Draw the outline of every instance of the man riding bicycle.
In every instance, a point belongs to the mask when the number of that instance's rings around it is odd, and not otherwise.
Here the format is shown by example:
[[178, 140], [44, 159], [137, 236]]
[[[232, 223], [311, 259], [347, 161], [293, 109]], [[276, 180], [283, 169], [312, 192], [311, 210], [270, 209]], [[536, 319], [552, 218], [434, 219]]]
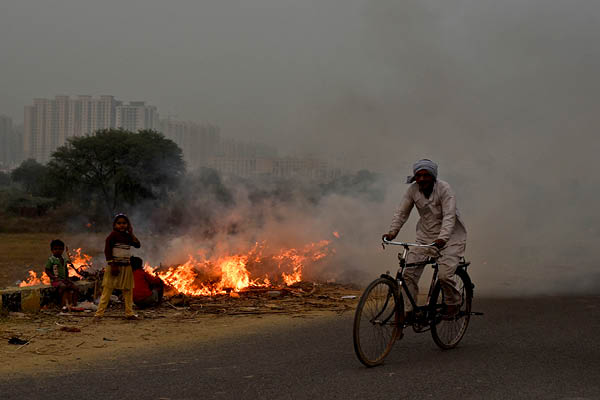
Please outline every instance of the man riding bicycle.
[[[446, 308], [444, 318], [451, 319], [459, 312], [461, 297], [453, 278], [460, 259], [464, 256], [466, 244], [466, 230], [457, 210], [455, 196], [450, 186], [447, 182], [437, 179], [438, 167], [432, 160], [423, 159], [413, 164], [413, 175], [408, 178], [407, 183], [411, 184], [407, 190], [396, 212], [393, 217], [389, 232], [381, 236], [385, 240], [390, 241], [394, 239], [407, 220], [414, 204], [420, 216], [416, 229], [416, 241], [421, 244], [434, 244], [439, 250], [439, 255], [437, 261], [439, 267], [438, 276], [442, 287]], [[412, 296], [416, 299], [418, 291], [418, 282], [425, 266], [407, 268], [404, 272], [404, 277]], [[412, 263], [426, 260], [430, 256], [437, 256], [428, 248], [414, 248], [407, 254], [407, 262]], [[405, 313], [410, 313], [412, 306], [409, 302], [405, 302]]]

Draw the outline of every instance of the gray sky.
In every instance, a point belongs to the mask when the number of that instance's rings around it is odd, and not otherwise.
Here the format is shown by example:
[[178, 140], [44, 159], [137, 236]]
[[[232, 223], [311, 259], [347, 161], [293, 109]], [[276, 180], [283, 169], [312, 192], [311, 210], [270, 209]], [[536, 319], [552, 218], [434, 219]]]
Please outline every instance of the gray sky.
[[49, 97], [58, 94], [112, 94], [123, 100], [144, 99], [158, 106], [163, 115], [219, 123], [225, 135], [273, 141], [285, 150], [328, 152], [367, 159], [376, 168], [395, 166], [393, 148], [411, 148], [408, 159], [421, 152], [448, 154], [448, 146], [458, 140], [481, 140], [504, 151], [512, 151], [510, 142], [517, 136], [523, 146], [564, 139], [570, 129], [588, 129], [597, 122], [595, 110], [600, 82], [596, 76], [599, 65], [600, 4], [596, 1], [516, 0], [403, 1], [355, 0], [233, 0], [203, 1], [111, 0], [99, 1], [63, 0], [53, 1], [7, 0], [0, 5], [0, 52], [2, 60], [0, 111], [22, 121], [23, 106], [36, 97]]
[[0, 33], [3, 38], [0, 49], [3, 59], [1, 110], [21, 120], [24, 106], [34, 97], [84, 93], [113, 94], [122, 99], [144, 99], [158, 106], [163, 114], [171, 113], [183, 119], [216, 121], [230, 134], [269, 138], [293, 130], [285, 123], [306, 105], [327, 94], [327, 87], [344, 86], [349, 82], [365, 80], [370, 75], [355, 63], [361, 58], [360, 26], [350, 26], [360, 21], [359, 13], [363, 6], [357, 1], [180, 1], [168, 2], [152, 0], [134, 1], [26, 1], [3, 1], [0, 10]]

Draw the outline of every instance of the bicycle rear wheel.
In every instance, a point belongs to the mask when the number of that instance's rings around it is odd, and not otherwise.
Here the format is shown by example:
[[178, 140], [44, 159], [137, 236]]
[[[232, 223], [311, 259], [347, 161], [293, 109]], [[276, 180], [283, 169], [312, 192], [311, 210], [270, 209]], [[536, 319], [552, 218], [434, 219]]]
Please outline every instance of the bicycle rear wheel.
[[402, 330], [400, 315], [403, 310], [403, 302], [396, 289], [396, 284], [389, 278], [378, 278], [366, 288], [358, 304], [355, 314], [353, 334], [355, 352], [359, 360], [367, 367], [371, 367], [381, 364], [391, 350], [396, 339]]
[[441, 282], [437, 282], [430, 301], [430, 311], [432, 318], [431, 325], [431, 333], [434, 341], [441, 349], [450, 349], [456, 347], [465, 334], [470, 320], [471, 306], [473, 295], [473, 287], [470, 278], [464, 269], [458, 268], [455, 275], [455, 280], [457, 284], [457, 288], [461, 294], [461, 301], [459, 311], [455, 318], [445, 321], [442, 317], [446, 307], [444, 300], [443, 292], [441, 289]]

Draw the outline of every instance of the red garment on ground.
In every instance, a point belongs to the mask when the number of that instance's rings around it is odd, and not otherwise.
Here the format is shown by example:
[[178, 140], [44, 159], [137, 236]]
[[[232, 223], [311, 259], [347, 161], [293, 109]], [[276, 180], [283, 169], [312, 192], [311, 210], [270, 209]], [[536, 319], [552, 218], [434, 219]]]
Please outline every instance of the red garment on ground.
[[151, 285], [156, 285], [161, 283], [160, 279], [148, 273], [142, 269], [138, 269], [133, 272], [134, 279], [133, 298], [134, 302], [144, 299], [152, 295]]

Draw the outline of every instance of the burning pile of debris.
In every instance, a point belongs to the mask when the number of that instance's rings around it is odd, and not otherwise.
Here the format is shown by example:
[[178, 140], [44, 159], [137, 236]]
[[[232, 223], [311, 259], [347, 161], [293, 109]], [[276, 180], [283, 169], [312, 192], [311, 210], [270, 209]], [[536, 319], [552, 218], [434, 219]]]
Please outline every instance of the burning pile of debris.
[[[82, 252], [82, 248], [78, 248], [71, 252], [67, 247], [66, 251], [68, 256], [79, 279], [97, 279], [100, 271], [94, 269], [92, 261], [92, 257]], [[50, 279], [45, 272], [42, 272], [40, 278], [34, 270], [28, 270], [28, 277], [24, 280], [18, 283], [18, 287], [24, 287], [40, 285], [50, 285]]]
[[178, 292], [190, 296], [211, 296], [235, 293], [252, 288], [277, 288], [289, 286], [301, 281], [303, 272], [306, 266], [314, 264], [335, 253], [335, 250], [329, 247], [330, 243], [327, 239], [298, 248], [272, 250], [265, 242], [255, 244], [251, 250], [244, 254], [208, 256], [200, 252], [196, 257], [189, 256], [188, 261], [180, 265], [172, 266], [168, 268], [145, 266], [146, 271], [153, 273]]
[[168, 316], [173, 309], [180, 311], [179, 319], [192, 319], [206, 314], [219, 315], [287, 314], [300, 314], [311, 311], [334, 311], [341, 313], [354, 308], [355, 300], [359, 294], [358, 288], [352, 285], [332, 283], [324, 283], [298, 282], [292, 285], [275, 290], [271, 288], [251, 288], [227, 294], [212, 296], [188, 296], [181, 294], [172, 297], [159, 308], [150, 310], [144, 310], [142, 314], [144, 318], [163, 318]]
[[[172, 308], [198, 314], [248, 314], [290, 312], [297, 312], [306, 308], [323, 308], [341, 311], [347, 307], [342, 297], [354, 296], [352, 288], [330, 283], [319, 284], [303, 281], [303, 275], [307, 267], [314, 267], [336, 253], [329, 240], [322, 240], [297, 248], [271, 248], [264, 242], [257, 243], [247, 252], [240, 254], [209, 254], [199, 251], [194, 255], [190, 255], [185, 263], [166, 267], [161, 265], [154, 267], [146, 263], [144, 270], [160, 278], [166, 285], [165, 297], [166, 301], [161, 310]], [[79, 248], [69, 255], [79, 279], [101, 282], [103, 270], [94, 265], [92, 257], [86, 254]], [[34, 271], [29, 271], [29, 278], [18, 285], [22, 287], [50, 283], [45, 273], [39, 278]]]

